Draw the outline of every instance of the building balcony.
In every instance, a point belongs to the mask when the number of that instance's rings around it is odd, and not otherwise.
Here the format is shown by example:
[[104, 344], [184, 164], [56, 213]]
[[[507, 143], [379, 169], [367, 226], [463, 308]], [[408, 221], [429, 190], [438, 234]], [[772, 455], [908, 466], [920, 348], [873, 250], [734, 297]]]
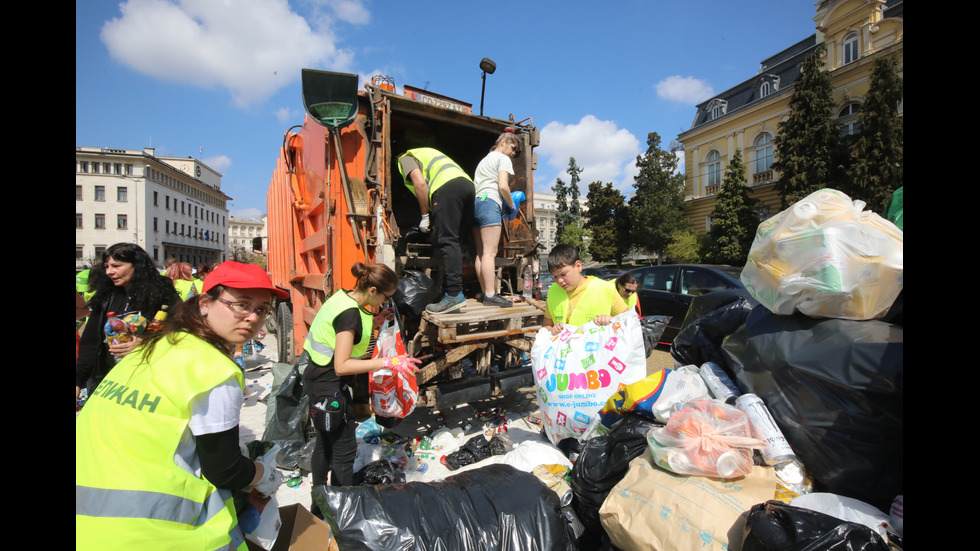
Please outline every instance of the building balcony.
[[711, 196], [715, 195], [719, 192], [721, 188], [721, 184], [717, 184], [713, 185], [709, 185], [705, 187], [705, 196]]
[[752, 178], [752, 185], [754, 186], [761, 185], [773, 182], [775, 179], [774, 171], [770, 170], [754, 174]]

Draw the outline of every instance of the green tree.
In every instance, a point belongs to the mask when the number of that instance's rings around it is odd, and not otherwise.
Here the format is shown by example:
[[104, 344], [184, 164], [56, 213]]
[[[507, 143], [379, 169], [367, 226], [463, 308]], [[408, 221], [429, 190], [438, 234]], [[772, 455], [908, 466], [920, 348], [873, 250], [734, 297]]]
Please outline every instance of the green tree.
[[877, 58], [874, 63], [869, 90], [860, 115], [862, 128], [853, 151], [854, 160], [848, 173], [848, 186], [844, 189], [853, 199], [864, 200], [870, 209], [879, 213], [883, 213], [892, 193], [903, 185], [903, 118], [897, 110], [903, 98], [903, 80], [898, 74], [898, 62], [893, 58]]
[[684, 214], [684, 175], [676, 173], [677, 159], [673, 152], [664, 150], [660, 147], [661, 137], [655, 132], [650, 132], [647, 140], [648, 148], [645, 155], [637, 156], [636, 163], [640, 173], [634, 179], [635, 193], [629, 202], [632, 245], [658, 254], [658, 263], [662, 263], [662, 258], [669, 245], [673, 242], [675, 233], [688, 228]]
[[667, 246], [666, 257], [670, 263], [685, 264], [695, 264], [701, 262], [701, 257], [699, 253], [701, 246], [698, 236], [689, 230], [686, 229], [677, 231], [673, 234], [671, 244]]
[[567, 187], [561, 178], [557, 178], [555, 183], [552, 187], [556, 197], [556, 240], [560, 242], [566, 226], [572, 221], [568, 211], [567, 194]]
[[587, 256], [586, 244], [590, 237], [590, 232], [584, 226], [580, 219], [566, 226], [564, 231], [560, 239], [558, 239], [558, 243], [572, 245], [578, 248], [583, 256]]
[[574, 157], [570, 157], [567, 171], [570, 177], [569, 194], [569, 210], [575, 220], [581, 218], [581, 206], [579, 202], [580, 191], [579, 187], [580, 179], [580, 175], [583, 169], [578, 166]]
[[621, 192], [613, 188], [612, 183], [593, 182], [589, 185], [586, 205], [588, 212], [588, 220], [584, 225], [591, 233], [591, 241], [588, 246], [589, 252], [593, 259], [601, 262], [616, 261], [617, 265], [621, 265], [623, 258], [629, 249], [629, 214], [625, 199]]
[[832, 87], [829, 74], [822, 69], [825, 48], [822, 44], [802, 63], [800, 76], [794, 85], [794, 90], [789, 104], [791, 111], [789, 117], [778, 125], [778, 133], [774, 140], [776, 159], [771, 167], [780, 173], [775, 187], [782, 197], [782, 203], [785, 208], [813, 192], [826, 187], [838, 187], [841, 181], [840, 170], [837, 164], [840, 149], [839, 132], [835, 123], [834, 112], [835, 103], [832, 97]]
[[749, 190], [746, 185], [746, 171], [739, 148], [729, 162], [720, 191], [716, 196], [711, 221], [711, 229], [706, 244], [706, 261], [713, 263], [744, 265], [758, 226], [758, 220], [755, 210], [756, 201], [750, 197]]

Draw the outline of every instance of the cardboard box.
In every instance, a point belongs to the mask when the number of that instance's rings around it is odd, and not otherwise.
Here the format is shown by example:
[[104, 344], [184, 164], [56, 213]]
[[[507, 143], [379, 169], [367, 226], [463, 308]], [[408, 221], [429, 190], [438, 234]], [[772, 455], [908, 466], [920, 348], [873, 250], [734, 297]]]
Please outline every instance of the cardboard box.
[[[332, 536], [330, 526], [316, 517], [308, 510], [300, 504], [293, 504], [279, 508], [281, 524], [280, 531], [276, 542], [270, 551], [340, 551], [336, 541]], [[265, 551], [258, 545], [250, 541], [246, 540], [249, 551]]]

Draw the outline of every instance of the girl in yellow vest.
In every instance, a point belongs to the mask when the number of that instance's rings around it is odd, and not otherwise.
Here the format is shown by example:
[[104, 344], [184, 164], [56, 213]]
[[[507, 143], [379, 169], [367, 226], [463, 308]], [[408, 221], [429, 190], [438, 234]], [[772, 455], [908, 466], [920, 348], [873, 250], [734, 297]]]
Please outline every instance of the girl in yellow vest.
[[273, 309], [272, 296], [287, 299], [289, 294], [275, 287], [262, 268], [230, 261], [222, 264], [204, 280], [204, 293], [177, 305], [162, 330], [148, 334], [141, 348], [123, 358], [92, 393], [76, 421], [76, 549], [247, 549], [239, 526], [231, 491], [254, 489], [265, 495], [274, 495], [282, 480], [278, 470], [244, 457], [239, 448], [239, 417], [244, 398], [244, 375], [230, 357], [235, 346], [254, 338]]
[[167, 269], [166, 275], [171, 279], [178, 294], [182, 300], [186, 300], [198, 294], [198, 290], [194, 286], [191, 266], [188, 263], [176, 262]]
[[[329, 484], [336, 486], [353, 486], [353, 466], [357, 447], [354, 428], [350, 389], [354, 375], [365, 373], [384, 368], [414, 376], [419, 360], [405, 356], [380, 359], [361, 359], [365, 354], [374, 329], [383, 319], [383, 314], [376, 317], [366, 308], [378, 308], [389, 300], [397, 290], [398, 279], [394, 272], [385, 265], [375, 264], [368, 265], [358, 262], [353, 265], [351, 272], [357, 280], [357, 288], [350, 291], [342, 290], [337, 292], [326, 301], [315, 316], [303, 347], [304, 351], [299, 363], [309, 362], [304, 372], [303, 386], [310, 399], [310, 413], [317, 435], [312, 461], [313, 485], [319, 485], [328, 483], [327, 474], [331, 473]], [[322, 518], [315, 506], [313, 512]]]

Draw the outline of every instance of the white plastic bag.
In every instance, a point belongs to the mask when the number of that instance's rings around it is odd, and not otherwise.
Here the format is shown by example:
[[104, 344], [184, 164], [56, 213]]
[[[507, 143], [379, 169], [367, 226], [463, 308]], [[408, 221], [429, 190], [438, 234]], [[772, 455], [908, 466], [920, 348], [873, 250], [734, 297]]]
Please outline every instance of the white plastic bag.
[[795, 309], [809, 316], [863, 320], [882, 317], [903, 288], [903, 232], [892, 223], [870, 211], [863, 211], [864, 201], [853, 201], [846, 195], [833, 189], [823, 189], [812, 194], [759, 225], [741, 279], [752, 296], [776, 314], [791, 315]]
[[611, 395], [617, 391], [621, 384], [629, 384], [645, 378], [646, 372], [646, 360], [640, 321], [632, 310], [615, 317], [610, 325], [599, 326], [591, 322], [578, 327], [565, 325], [560, 335], [552, 336], [548, 328], [543, 328], [537, 333], [531, 354], [539, 405], [547, 436], [554, 444], [566, 437], [580, 438]]
[[[275, 495], [267, 497], [260, 495], [254, 488], [249, 495], [248, 500], [251, 509], [243, 514], [243, 518], [238, 519], [246, 539], [258, 544], [265, 549], [271, 549], [276, 541], [282, 524], [279, 511], [279, 505]], [[275, 445], [258, 460], [262, 463], [264, 469], [277, 469], [277, 464], [276, 458], [280, 450], [280, 445]]]

